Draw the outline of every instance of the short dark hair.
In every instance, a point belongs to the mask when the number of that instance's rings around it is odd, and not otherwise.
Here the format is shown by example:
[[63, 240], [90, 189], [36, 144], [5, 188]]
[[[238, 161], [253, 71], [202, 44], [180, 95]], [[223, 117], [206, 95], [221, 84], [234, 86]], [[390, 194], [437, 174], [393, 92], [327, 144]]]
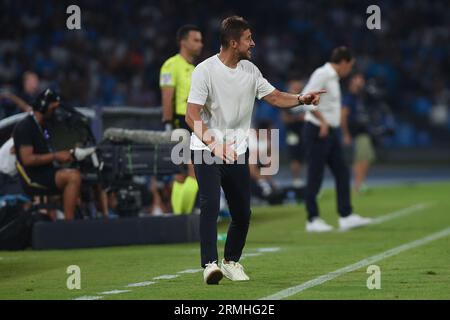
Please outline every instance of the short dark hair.
[[239, 16], [230, 16], [222, 21], [220, 31], [220, 42], [223, 48], [228, 48], [230, 40], [234, 40], [238, 41], [245, 30], [250, 29], [249, 23], [243, 18]]
[[196, 31], [200, 32], [200, 29], [196, 26], [191, 24], [187, 24], [180, 27], [177, 31], [176, 36], [177, 44], [180, 44], [180, 41], [186, 39], [188, 36], [190, 31]]
[[343, 60], [345, 60], [347, 62], [351, 61], [353, 59], [353, 55], [351, 51], [346, 47], [345, 46], [341, 46], [336, 48], [332, 51], [330, 62], [335, 63], [339, 63]]

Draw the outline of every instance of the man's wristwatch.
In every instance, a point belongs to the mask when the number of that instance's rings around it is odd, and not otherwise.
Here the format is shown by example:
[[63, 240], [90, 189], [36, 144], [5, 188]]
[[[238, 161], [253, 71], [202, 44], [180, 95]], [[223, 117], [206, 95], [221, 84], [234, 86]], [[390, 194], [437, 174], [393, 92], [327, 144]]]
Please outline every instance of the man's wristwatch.
[[297, 99], [299, 103], [299, 105], [304, 105], [304, 103], [302, 99], [303, 94], [302, 96], [302, 94], [298, 94], [297, 97]]

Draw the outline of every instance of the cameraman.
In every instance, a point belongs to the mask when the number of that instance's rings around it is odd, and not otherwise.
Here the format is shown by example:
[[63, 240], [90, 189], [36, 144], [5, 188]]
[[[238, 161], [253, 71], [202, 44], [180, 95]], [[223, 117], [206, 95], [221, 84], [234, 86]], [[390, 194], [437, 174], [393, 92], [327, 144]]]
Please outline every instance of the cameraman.
[[18, 170], [23, 179], [29, 187], [36, 188], [49, 195], [57, 193], [63, 193], [64, 214], [66, 220], [73, 220], [76, 206], [80, 195], [81, 177], [79, 170], [73, 169], [56, 169], [56, 164], [70, 163], [74, 160], [70, 151], [61, 151], [55, 152], [51, 142], [51, 138], [47, 129], [46, 121], [50, 119], [55, 110], [60, 104], [60, 98], [52, 89], [47, 89], [40, 94], [32, 106], [33, 111], [16, 125], [13, 135], [15, 149], [17, 153], [17, 164]]

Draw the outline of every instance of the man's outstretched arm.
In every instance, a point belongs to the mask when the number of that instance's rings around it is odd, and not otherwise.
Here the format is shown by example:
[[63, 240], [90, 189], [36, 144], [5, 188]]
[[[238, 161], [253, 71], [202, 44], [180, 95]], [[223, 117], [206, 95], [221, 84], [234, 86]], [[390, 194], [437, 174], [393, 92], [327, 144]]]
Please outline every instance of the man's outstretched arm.
[[320, 101], [320, 95], [326, 93], [326, 90], [320, 90], [307, 93], [302, 95], [298, 94], [292, 94], [280, 91], [276, 89], [262, 99], [266, 100], [265, 101], [274, 106], [281, 108], [292, 108], [304, 104], [308, 105], [312, 104], [314, 105], [318, 105]]

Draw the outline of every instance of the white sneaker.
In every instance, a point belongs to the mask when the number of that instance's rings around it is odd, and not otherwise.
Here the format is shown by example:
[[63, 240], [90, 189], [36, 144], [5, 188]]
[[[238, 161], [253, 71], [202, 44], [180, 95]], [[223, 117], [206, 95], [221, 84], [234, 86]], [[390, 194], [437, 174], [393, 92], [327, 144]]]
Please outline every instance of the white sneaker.
[[243, 266], [239, 263], [238, 262], [230, 261], [226, 264], [224, 260], [222, 260], [221, 267], [221, 269], [224, 275], [229, 279], [233, 281], [247, 281], [250, 279], [249, 278], [244, 271], [244, 270]]
[[215, 261], [210, 263], [206, 264], [203, 274], [204, 278], [204, 281], [208, 284], [218, 284], [221, 279], [223, 278], [223, 274], [221, 270], [218, 266], [216, 262]]
[[333, 227], [324, 222], [321, 218], [316, 217], [312, 222], [307, 221], [306, 226], [306, 231], [309, 232], [328, 232], [334, 229], [333, 228]]
[[350, 229], [359, 227], [370, 224], [372, 222], [372, 218], [362, 217], [357, 214], [352, 213], [348, 216], [339, 218], [339, 222], [340, 228], [341, 231], [345, 231]]

